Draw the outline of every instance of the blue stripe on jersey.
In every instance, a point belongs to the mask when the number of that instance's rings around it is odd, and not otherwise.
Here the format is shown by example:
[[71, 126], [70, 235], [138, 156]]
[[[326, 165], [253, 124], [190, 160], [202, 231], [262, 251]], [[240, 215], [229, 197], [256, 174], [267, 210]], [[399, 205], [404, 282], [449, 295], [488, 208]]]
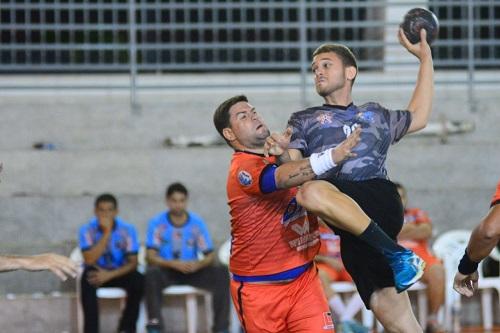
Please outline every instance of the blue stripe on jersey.
[[309, 262], [303, 265], [283, 272], [268, 275], [250, 276], [244, 276], [233, 274], [232, 275], [233, 280], [237, 282], [269, 282], [285, 280], [292, 280], [297, 278], [305, 272], [312, 264], [312, 262]]
[[267, 166], [266, 166], [263, 170], [260, 176], [260, 188], [261, 192], [267, 194], [267, 193], [271, 193], [277, 190], [277, 186], [275, 178], [275, 174], [277, 167], [276, 165], [272, 164]]

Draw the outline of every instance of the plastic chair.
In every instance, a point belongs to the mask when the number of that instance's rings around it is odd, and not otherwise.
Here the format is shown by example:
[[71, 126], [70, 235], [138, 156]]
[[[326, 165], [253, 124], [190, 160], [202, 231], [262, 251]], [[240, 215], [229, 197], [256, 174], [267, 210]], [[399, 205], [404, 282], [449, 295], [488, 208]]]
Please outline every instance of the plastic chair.
[[205, 304], [204, 305], [206, 321], [206, 332], [210, 333], [211, 331], [213, 314], [212, 316], [212, 296], [210, 292], [187, 285], [173, 285], [166, 288], [162, 292], [164, 296], [181, 296], [185, 298], [187, 329], [187, 333], [197, 333], [198, 313], [198, 304], [197, 300], [198, 296], [202, 296]]
[[[127, 295], [125, 290], [121, 288], [109, 287], [102, 287], [97, 289], [97, 297], [101, 299], [115, 299], [120, 301], [120, 311], [124, 308]], [[77, 313], [77, 326], [78, 332], [83, 332], [83, 311], [81, 303], [81, 286], [80, 284], [82, 271], [81, 268], [75, 280], [76, 284], [76, 291]], [[74, 261], [78, 263], [83, 263], [83, 256], [79, 247], [75, 247], [70, 254], [70, 258]]]
[[424, 328], [427, 322], [427, 314], [428, 310], [426, 290], [427, 288], [425, 284], [421, 282], [418, 282], [414, 284], [408, 289], [408, 292], [415, 292], [417, 297], [418, 320], [421, 326]]
[[[462, 257], [469, 240], [471, 232], [467, 230], [451, 230], [440, 235], [434, 243], [433, 248], [434, 252], [442, 259], [445, 267], [447, 284], [445, 302], [445, 319], [446, 327], [452, 329], [452, 310], [453, 306], [459, 307], [461, 303], [461, 295], [453, 290], [453, 281], [459, 262]], [[482, 276], [482, 265], [480, 264], [478, 271], [480, 278], [478, 288], [480, 292], [482, 313], [482, 319], [483, 327], [487, 330], [491, 330], [493, 325], [492, 291], [496, 289], [500, 296], [500, 279], [493, 277], [486, 278]]]
[[[357, 294], [357, 289], [354, 283], [350, 282], [345, 282], [341, 281], [339, 282], [332, 282], [331, 287], [335, 293], [341, 295], [343, 294], [348, 295], [351, 297], [356, 296], [351, 294]], [[372, 328], [374, 321], [374, 317], [373, 313], [364, 306], [360, 309], [361, 313], [362, 324], [367, 327]]]
[[[162, 290], [162, 294], [166, 297], [175, 296], [185, 297], [186, 322], [187, 326], [187, 333], [197, 333], [198, 315], [198, 296], [203, 296], [206, 321], [206, 332], [209, 333], [211, 332], [213, 314], [212, 309], [212, 294], [205, 290], [188, 285], [172, 285]], [[144, 246], [141, 246], [139, 257], [139, 271], [145, 272], [146, 268], [146, 250]]]

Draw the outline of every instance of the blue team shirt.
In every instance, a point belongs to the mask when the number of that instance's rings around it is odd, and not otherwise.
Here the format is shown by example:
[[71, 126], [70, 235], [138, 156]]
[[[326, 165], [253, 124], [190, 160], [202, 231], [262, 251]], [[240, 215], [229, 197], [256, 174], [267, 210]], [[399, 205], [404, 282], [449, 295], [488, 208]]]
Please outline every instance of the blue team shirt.
[[[96, 263], [99, 267], [110, 270], [119, 268], [127, 263], [126, 258], [129, 255], [137, 255], [139, 247], [136, 230], [134, 226], [125, 222], [117, 216], [114, 222], [114, 226], [105, 251], [102, 256], [98, 259]], [[96, 218], [95, 217], [86, 224], [81, 227], [79, 231], [79, 245], [82, 251], [85, 251], [91, 249], [102, 238], [103, 234]]]
[[318, 178], [323, 179], [335, 178], [347, 180], [356, 181], [378, 178], [387, 179], [386, 160], [389, 146], [398, 141], [406, 134], [411, 123], [411, 112], [404, 110], [391, 111], [373, 102], [359, 106], [351, 104], [346, 107], [341, 106], [325, 105], [310, 108], [292, 114], [287, 125], [293, 129], [293, 132], [289, 148], [301, 150], [303, 157], [308, 157], [313, 153], [318, 153], [339, 144], [358, 126], [362, 127], [361, 140], [353, 150], [358, 155], [354, 158], [350, 158]]
[[154, 249], [158, 251], [160, 257], [166, 260], [182, 260], [186, 261], [197, 260], [199, 252], [207, 254], [213, 251], [213, 244], [208, 231], [202, 219], [192, 212], [188, 212], [188, 218], [184, 225], [180, 227], [175, 226], [169, 218], [168, 212], [162, 212], [150, 220], [148, 226], [146, 243], [147, 249]]

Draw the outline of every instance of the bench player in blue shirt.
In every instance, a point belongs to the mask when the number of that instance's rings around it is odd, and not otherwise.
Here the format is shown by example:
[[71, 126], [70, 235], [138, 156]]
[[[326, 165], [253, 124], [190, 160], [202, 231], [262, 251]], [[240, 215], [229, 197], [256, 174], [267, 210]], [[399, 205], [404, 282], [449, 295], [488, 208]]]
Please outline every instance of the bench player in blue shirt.
[[144, 284], [144, 277], [136, 270], [138, 262], [137, 258], [139, 247], [136, 230], [134, 226], [125, 222], [117, 216], [118, 212], [118, 204], [116, 198], [110, 194], [101, 194], [95, 201], [95, 217], [79, 229], [79, 243], [84, 259], [85, 267], [81, 280], [81, 298], [84, 315], [84, 333], [99, 333], [98, 306], [96, 292], [98, 287], [119, 287], [125, 289], [127, 293], [126, 305], [123, 311], [119, 324], [119, 332], [135, 333], [140, 303], [143, 294]]

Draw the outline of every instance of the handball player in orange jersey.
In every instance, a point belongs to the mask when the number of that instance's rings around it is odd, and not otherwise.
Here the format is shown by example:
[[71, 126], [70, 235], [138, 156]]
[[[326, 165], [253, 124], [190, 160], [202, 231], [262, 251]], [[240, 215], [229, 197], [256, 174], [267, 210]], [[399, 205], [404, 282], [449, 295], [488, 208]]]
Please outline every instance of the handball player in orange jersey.
[[458, 267], [458, 271], [455, 276], [454, 281], [454, 289], [461, 294], [470, 298], [478, 287], [478, 274], [477, 270], [480, 261], [487, 257], [500, 240], [500, 180], [497, 185], [496, 193], [493, 196], [488, 214], [483, 219], [479, 225], [474, 229], [471, 236], [467, 247]]
[[[214, 113], [214, 124], [220, 134], [234, 150], [227, 182], [227, 190], [231, 216], [231, 232], [232, 236], [230, 266], [231, 278], [230, 287], [232, 299], [245, 332], [250, 333], [275, 332], [302, 332], [306, 333], [334, 332], [334, 327], [327, 301], [313, 261], [320, 247], [318, 224], [315, 217], [307, 215], [296, 199], [297, 186], [316, 177], [308, 159], [279, 165], [279, 158], [275, 156], [267, 157], [263, 155], [264, 145], [270, 131], [245, 96], [235, 96], [222, 103]], [[334, 162], [338, 163], [351, 156], [351, 149], [359, 142], [359, 131], [356, 131], [335, 149], [329, 152]], [[286, 151], [288, 140], [270, 150], [275, 155], [280, 155]], [[289, 132], [282, 137], [291, 137]], [[358, 206], [359, 214], [363, 214]]]

